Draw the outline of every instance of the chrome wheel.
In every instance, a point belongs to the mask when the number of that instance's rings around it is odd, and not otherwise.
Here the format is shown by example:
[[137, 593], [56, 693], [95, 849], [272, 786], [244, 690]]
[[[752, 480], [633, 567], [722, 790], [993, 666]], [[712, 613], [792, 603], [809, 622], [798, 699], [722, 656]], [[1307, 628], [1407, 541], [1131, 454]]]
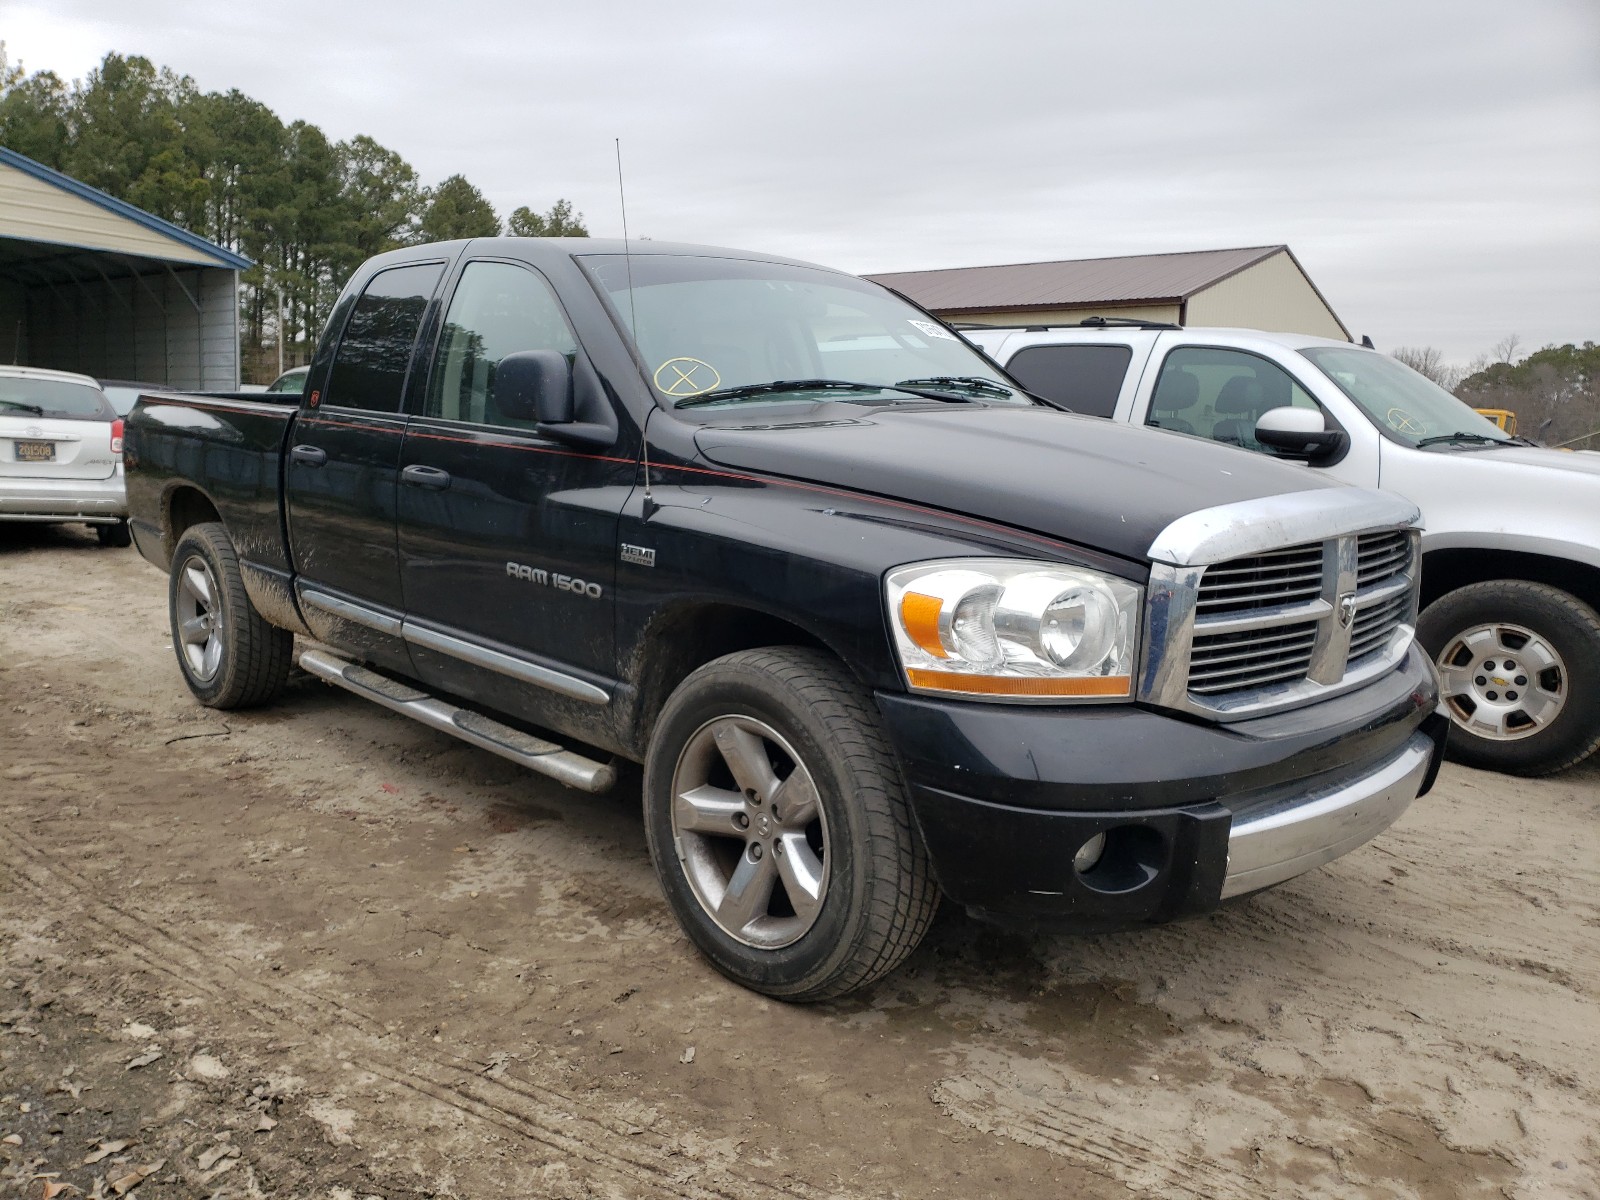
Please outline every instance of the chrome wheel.
[[207, 682], [217, 675], [224, 651], [216, 577], [205, 560], [195, 554], [185, 561], [180, 571], [175, 599], [176, 632], [186, 667], [191, 676], [199, 682]]
[[695, 898], [723, 933], [750, 947], [774, 949], [796, 943], [815, 925], [826, 894], [829, 866], [827, 827], [812, 775], [785, 740], [767, 724], [747, 716], [723, 716], [705, 723], [688, 739], [678, 759], [672, 780], [671, 827], [675, 850]]
[[1524, 626], [1506, 623], [1475, 625], [1452, 638], [1438, 657], [1442, 695], [1451, 716], [1459, 727], [1487, 740], [1510, 741], [1528, 737], [1548, 727], [1563, 710], [1568, 698], [1568, 673], [1564, 661], [1548, 640]]

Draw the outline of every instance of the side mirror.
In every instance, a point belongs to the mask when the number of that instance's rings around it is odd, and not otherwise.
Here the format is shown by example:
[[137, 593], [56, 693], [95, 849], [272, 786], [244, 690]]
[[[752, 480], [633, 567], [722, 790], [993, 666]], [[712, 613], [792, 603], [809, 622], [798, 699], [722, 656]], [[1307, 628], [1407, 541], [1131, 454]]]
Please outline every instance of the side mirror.
[[1268, 410], [1260, 416], [1255, 427], [1255, 439], [1262, 444], [1288, 457], [1301, 458], [1311, 462], [1325, 461], [1338, 457], [1349, 444], [1348, 434], [1341, 430], [1327, 428], [1322, 413], [1314, 409], [1284, 406]]
[[520, 351], [506, 356], [496, 366], [494, 376], [494, 403], [499, 412], [515, 419], [557, 425], [571, 423], [575, 417], [571, 370], [565, 356], [555, 350]]

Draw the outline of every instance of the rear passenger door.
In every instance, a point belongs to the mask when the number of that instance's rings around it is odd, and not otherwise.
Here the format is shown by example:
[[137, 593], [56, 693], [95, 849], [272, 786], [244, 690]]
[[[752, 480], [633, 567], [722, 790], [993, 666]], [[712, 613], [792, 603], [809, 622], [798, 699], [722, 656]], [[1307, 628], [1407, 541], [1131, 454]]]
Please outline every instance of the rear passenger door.
[[506, 355], [523, 351], [553, 350], [577, 365], [582, 352], [553, 289], [539, 272], [520, 262], [478, 258], [464, 264], [448, 302], [424, 392], [404, 438], [397, 509], [407, 639], [420, 677], [440, 688], [542, 724], [551, 724], [549, 701], [571, 712], [571, 701], [604, 705], [614, 672], [614, 581], [618, 513], [633, 484], [634, 463], [557, 442], [499, 404], [495, 368]]
[[404, 401], [425, 319], [445, 266], [441, 260], [389, 267], [373, 275], [349, 311], [325, 383], [309, 396], [294, 423], [285, 473], [285, 497], [290, 547], [303, 611], [312, 630], [321, 638], [408, 673], [411, 665], [400, 636], [402, 593], [395, 525], [395, 500], [401, 448], [406, 424]]

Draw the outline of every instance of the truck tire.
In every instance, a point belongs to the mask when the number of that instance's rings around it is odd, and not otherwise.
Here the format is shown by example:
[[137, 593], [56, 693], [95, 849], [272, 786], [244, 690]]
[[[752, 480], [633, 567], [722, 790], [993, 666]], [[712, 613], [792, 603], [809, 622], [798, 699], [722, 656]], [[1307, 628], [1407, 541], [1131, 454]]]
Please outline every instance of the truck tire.
[[695, 670], [669, 698], [654, 729], [644, 771], [645, 824], [652, 859], [669, 903], [686, 934], [718, 970], [737, 983], [775, 998], [800, 1002], [830, 1000], [862, 987], [891, 971], [917, 947], [932, 921], [940, 898], [927, 855], [910, 816], [903, 783], [870, 695], [834, 658], [813, 649], [778, 647], [733, 653]]
[[111, 524], [95, 525], [95, 530], [99, 545], [108, 548], [124, 548], [131, 545], [131, 534], [128, 523], [124, 520]]
[[1454, 722], [1448, 745], [1449, 756], [1470, 766], [1528, 776], [1548, 774], [1577, 764], [1600, 746], [1600, 619], [1593, 608], [1557, 587], [1509, 578], [1466, 585], [1439, 598], [1420, 615], [1418, 637], [1438, 666], [1441, 678], [1441, 697]]
[[262, 705], [276, 698], [285, 686], [292, 663], [293, 635], [264, 620], [249, 601], [233, 546], [222, 524], [211, 522], [190, 526], [175, 547], [169, 581], [169, 613], [174, 649], [187, 686], [201, 703], [221, 710]]

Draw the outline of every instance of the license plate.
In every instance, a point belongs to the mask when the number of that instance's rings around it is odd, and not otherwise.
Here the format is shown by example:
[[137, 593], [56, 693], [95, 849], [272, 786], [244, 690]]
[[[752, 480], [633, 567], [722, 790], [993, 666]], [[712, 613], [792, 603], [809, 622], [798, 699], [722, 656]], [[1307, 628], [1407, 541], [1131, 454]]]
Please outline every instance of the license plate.
[[19, 440], [14, 443], [16, 462], [49, 462], [56, 460], [56, 443], [49, 441], [37, 441]]

